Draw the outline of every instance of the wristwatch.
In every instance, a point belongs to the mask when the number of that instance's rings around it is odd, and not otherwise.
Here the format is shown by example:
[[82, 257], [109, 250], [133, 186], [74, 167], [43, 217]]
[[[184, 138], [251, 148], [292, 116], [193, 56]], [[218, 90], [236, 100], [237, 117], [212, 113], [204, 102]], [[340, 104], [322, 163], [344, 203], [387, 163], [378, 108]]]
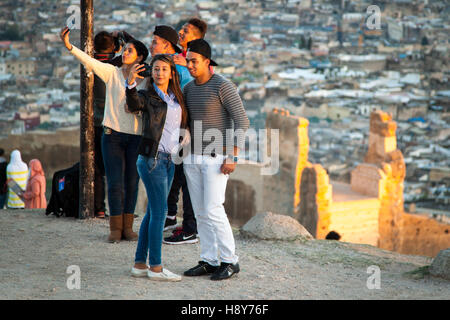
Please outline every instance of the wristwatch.
[[237, 163], [239, 158], [237, 156], [233, 155], [227, 155], [227, 159], [229, 159], [233, 161], [235, 163]]

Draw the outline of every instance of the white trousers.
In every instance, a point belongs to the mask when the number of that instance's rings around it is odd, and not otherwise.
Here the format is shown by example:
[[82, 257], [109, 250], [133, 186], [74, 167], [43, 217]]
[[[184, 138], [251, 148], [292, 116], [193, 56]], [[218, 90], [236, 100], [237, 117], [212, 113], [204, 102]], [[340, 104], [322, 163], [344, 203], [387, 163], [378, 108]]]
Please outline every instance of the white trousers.
[[229, 175], [225, 175], [221, 173], [220, 168], [225, 157], [221, 155], [212, 156], [191, 155], [184, 158], [183, 165], [191, 200], [197, 223], [197, 229], [200, 240], [200, 246], [201, 252], [200, 256], [202, 260], [214, 266], [218, 266], [221, 262], [230, 263], [238, 263], [238, 257], [235, 253], [235, 243], [234, 238], [230, 224], [224, 208], [225, 194], [228, 179]]

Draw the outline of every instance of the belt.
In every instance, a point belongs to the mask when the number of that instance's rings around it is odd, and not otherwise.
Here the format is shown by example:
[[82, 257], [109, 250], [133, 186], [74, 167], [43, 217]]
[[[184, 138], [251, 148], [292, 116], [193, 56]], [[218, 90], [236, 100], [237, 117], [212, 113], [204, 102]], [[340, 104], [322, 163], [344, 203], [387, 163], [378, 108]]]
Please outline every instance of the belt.
[[172, 155], [169, 153], [162, 152], [158, 151], [156, 156], [155, 158], [162, 160], [167, 160], [171, 161], [172, 159]]
[[104, 133], [107, 134], [111, 134], [111, 133], [116, 130], [114, 130], [108, 127], [104, 126], [103, 129]]

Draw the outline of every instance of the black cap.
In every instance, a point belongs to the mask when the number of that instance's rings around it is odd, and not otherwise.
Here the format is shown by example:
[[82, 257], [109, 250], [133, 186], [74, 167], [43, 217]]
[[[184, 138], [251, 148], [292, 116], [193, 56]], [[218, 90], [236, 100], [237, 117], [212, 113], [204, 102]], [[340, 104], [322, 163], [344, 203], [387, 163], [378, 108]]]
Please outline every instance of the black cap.
[[210, 65], [215, 66], [219, 66], [216, 62], [211, 59], [211, 48], [207, 42], [203, 39], [198, 39], [188, 42], [187, 47], [189, 51], [194, 52], [200, 54], [206, 58], [210, 59]]
[[168, 41], [172, 44], [172, 46], [177, 53], [181, 53], [183, 51], [177, 46], [178, 40], [178, 34], [175, 29], [169, 26], [163, 25], [158, 25], [160, 26], [155, 26], [155, 29], [153, 34], [158, 36]]
[[135, 39], [130, 39], [132, 40], [128, 41], [129, 44], [133, 44], [136, 50], [138, 56], [140, 55], [143, 57], [141, 63], [143, 63], [147, 58], [149, 54], [149, 52], [145, 44], [140, 41]]

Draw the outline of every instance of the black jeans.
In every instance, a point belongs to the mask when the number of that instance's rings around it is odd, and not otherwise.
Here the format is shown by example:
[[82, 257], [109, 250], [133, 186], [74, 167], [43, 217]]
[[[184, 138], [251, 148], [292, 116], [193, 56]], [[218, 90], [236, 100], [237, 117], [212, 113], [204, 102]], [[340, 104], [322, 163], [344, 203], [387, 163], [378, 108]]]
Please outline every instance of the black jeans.
[[107, 181], [108, 189], [108, 199], [110, 216], [120, 215], [124, 213], [130, 214], [134, 212], [137, 200], [138, 192], [139, 177], [136, 164], [138, 156], [138, 147], [141, 139], [140, 135], [127, 134], [115, 131], [111, 129], [109, 133], [104, 132], [102, 136], [102, 150]]
[[97, 127], [97, 125], [94, 129], [95, 136], [94, 143], [94, 167], [95, 171], [94, 184], [94, 205], [95, 213], [102, 212], [106, 212], [105, 195], [105, 172], [102, 153], [101, 143], [103, 131], [103, 126]]
[[186, 179], [183, 168], [183, 164], [178, 164], [180, 165], [175, 165], [175, 170], [174, 177], [171, 188], [168, 198], [168, 216], [174, 217], [177, 213], [177, 205], [179, 198], [179, 194], [180, 188], [182, 188], [183, 194], [183, 231], [188, 234], [197, 233], [197, 226], [195, 217], [187, 185]]

